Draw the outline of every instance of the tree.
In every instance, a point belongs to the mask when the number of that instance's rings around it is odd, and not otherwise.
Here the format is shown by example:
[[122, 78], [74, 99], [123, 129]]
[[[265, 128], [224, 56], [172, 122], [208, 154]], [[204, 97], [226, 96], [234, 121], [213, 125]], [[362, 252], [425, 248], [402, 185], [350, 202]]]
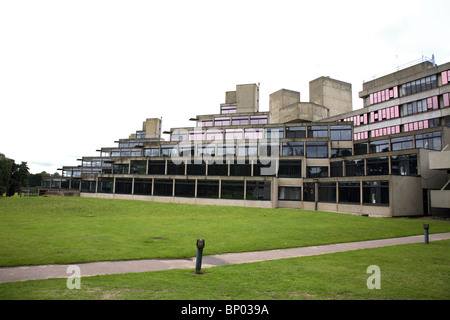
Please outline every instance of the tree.
[[0, 196], [3, 196], [9, 190], [11, 181], [11, 176], [12, 166], [14, 162], [13, 160], [6, 158], [4, 154], [0, 154]]

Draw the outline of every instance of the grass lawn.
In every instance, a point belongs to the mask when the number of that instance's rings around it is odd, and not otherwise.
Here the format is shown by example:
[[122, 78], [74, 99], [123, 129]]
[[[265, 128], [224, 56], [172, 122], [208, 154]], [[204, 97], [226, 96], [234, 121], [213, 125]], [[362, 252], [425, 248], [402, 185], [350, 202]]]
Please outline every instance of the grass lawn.
[[[0, 300], [53, 299], [88, 299], [93, 300], [108, 299], [185, 300], [307, 300], [313, 299], [328, 300], [383, 300], [387, 299], [400, 300], [450, 300], [450, 239], [422, 244], [412, 244], [361, 250], [323, 255], [217, 267], [204, 269], [205, 275], [196, 275], [190, 270], [177, 270], [88, 277], [81, 278], [80, 289], [68, 290], [65, 279], [40, 280], [0, 284]], [[380, 289], [368, 289], [366, 284], [369, 276], [366, 269], [371, 265], [377, 265], [380, 269]]]
[[[205, 255], [223, 253], [305, 246], [396, 237], [423, 234], [423, 219], [398, 218], [392, 219], [374, 218], [333, 213], [286, 209], [272, 209], [174, 204], [139, 201], [79, 198], [13, 198], [0, 198], [0, 266], [28, 265], [151, 258], [173, 258], [194, 257], [196, 252], [195, 244], [198, 237], [206, 240]], [[450, 232], [450, 223], [442, 221], [427, 221], [430, 225], [430, 233]]]

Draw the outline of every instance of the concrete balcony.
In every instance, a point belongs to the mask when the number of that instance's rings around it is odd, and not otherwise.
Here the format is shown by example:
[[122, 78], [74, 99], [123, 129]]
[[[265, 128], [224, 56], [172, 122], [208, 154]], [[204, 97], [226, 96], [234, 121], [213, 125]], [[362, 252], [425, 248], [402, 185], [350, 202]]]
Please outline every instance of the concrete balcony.
[[[441, 169], [446, 170], [450, 169], [450, 150], [445, 150], [447, 151], [440, 151], [430, 152], [429, 155], [429, 165], [430, 169]], [[447, 147], [447, 149], [450, 149], [450, 148]]]
[[430, 195], [431, 193], [431, 206], [435, 208], [450, 208], [450, 190], [431, 190]]

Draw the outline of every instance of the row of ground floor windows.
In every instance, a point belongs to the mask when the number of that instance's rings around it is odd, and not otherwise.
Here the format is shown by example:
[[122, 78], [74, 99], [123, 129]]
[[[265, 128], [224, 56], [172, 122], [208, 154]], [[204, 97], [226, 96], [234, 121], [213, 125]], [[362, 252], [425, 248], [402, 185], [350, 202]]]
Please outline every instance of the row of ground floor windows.
[[[94, 181], [81, 181], [81, 192], [91, 192], [124, 194], [185, 197], [258, 200], [271, 201], [271, 181], [265, 181], [196, 180], [162, 179], [138, 179], [124, 178], [116, 178], [114, 184], [114, 178], [98, 178], [98, 184]], [[337, 203], [389, 205], [389, 181], [357, 181], [353, 182], [324, 182], [314, 183], [304, 182], [302, 191], [302, 186], [282, 186], [278, 188], [278, 200], [282, 201], [339, 202]]]
[[333, 202], [355, 204], [372, 204], [389, 205], [389, 181], [367, 181], [361, 182], [358, 181], [354, 182], [319, 182], [316, 189], [316, 183], [303, 183], [303, 200], [301, 187], [279, 187], [278, 194], [279, 200], [298, 201], [316, 201], [316, 190], [317, 192], [317, 202]]
[[98, 178], [98, 186], [95, 181], [81, 181], [81, 192], [90, 192], [107, 193], [164, 196], [209, 198], [234, 199], [259, 200], [271, 200], [271, 181], [239, 181], [217, 180], [161, 179], [138, 179], [124, 178], [116, 178], [114, 184], [114, 178]]

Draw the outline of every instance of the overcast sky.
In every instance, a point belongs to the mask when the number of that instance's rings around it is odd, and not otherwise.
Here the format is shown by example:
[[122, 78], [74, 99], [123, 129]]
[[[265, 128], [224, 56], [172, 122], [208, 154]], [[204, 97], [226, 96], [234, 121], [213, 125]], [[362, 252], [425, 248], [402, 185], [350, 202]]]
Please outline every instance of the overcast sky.
[[96, 156], [100, 147], [115, 147], [115, 141], [140, 130], [146, 118], [162, 118], [163, 129], [196, 125], [188, 119], [199, 114], [219, 113], [219, 105], [225, 102], [225, 91], [235, 91], [236, 84], [260, 83], [260, 111], [269, 111], [269, 94], [283, 88], [301, 92], [301, 101], [309, 101], [309, 81], [321, 76], [329, 76], [352, 84], [354, 110], [363, 107], [358, 95], [364, 81], [369, 81], [376, 75], [395, 71], [397, 66], [434, 54], [438, 65], [450, 61], [449, 20], [450, 0], [309, 1], [272, 0], [182, 1], [116, 1], [112, 0], [40, 1], [0, 0], [0, 152], [19, 163], [26, 160], [32, 173], [44, 171], [53, 173], [64, 165], [78, 165], [81, 156]]

